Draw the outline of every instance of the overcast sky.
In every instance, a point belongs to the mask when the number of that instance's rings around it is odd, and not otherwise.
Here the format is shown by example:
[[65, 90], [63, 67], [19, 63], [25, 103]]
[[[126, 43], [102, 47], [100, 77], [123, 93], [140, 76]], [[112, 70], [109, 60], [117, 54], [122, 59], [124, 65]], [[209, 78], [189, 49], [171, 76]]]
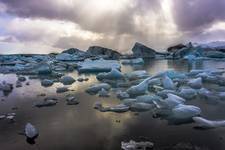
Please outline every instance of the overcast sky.
[[148, 46], [158, 50], [162, 50], [169, 46], [180, 42], [185, 43], [189, 41], [196, 42], [220, 41], [225, 40], [225, 0], [0, 0], [0, 53], [41, 53], [58, 52], [71, 47], [75, 47], [85, 51], [91, 45], [99, 45], [118, 50], [122, 52], [128, 52], [136, 41], [143, 43]]

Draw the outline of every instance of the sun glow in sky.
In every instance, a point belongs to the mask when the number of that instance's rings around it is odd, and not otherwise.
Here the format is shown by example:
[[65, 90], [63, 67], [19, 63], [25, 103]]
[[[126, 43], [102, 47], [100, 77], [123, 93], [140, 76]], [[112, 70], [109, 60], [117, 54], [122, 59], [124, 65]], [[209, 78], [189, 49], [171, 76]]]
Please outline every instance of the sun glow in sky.
[[212, 1], [214, 0], [192, 0], [188, 1], [172, 0], [91, 0], [87, 1], [79, 0], [19, 0], [0, 0], [0, 53], [47, 53], [55, 51], [59, 52], [70, 47], [75, 47], [85, 51], [90, 45], [98, 45], [108, 47], [123, 52], [129, 51], [136, 41], [141, 42], [149, 46], [158, 50], [163, 50], [168, 46], [182, 42], [184, 43], [189, 41], [200, 42], [207, 42], [215, 40], [225, 40], [225, 4], [224, 0]]

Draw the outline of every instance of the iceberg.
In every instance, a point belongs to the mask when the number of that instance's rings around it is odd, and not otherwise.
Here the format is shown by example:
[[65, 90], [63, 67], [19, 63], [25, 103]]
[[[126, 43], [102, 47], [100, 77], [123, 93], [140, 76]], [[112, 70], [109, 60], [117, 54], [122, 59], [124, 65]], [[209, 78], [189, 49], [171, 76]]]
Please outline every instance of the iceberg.
[[110, 80], [114, 80], [123, 79], [124, 77], [124, 76], [121, 72], [114, 68], [112, 68], [112, 70], [110, 72], [106, 73], [100, 73], [95, 77], [99, 80], [107, 79]]
[[120, 62], [124, 65], [143, 65], [144, 63], [144, 62], [143, 58], [137, 58], [135, 59], [131, 59], [123, 60]]
[[27, 138], [32, 139], [36, 138], [38, 136], [38, 132], [36, 128], [30, 123], [27, 123], [25, 127], [25, 134]]
[[128, 141], [130, 142], [121, 142], [121, 148], [124, 150], [138, 150], [136, 149], [143, 150], [151, 149], [155, 146], [154, 145], [153, 143], [148, 141], [142, 142], [136, 142], [132, 140]]
[[109, 97], [110, 96], [108, 91], [103, 88], [98, 92], [100, 98], [101, 97]]
[[136, 101], [138, 102], [152, 104], [155, 102], [153, 101], [160, 101], [161, 99], [162, 98], [156, 95], [143, 95], [141, 96], [136, 97]]
[[75, 81], [75, 79], [73, 77], [69, 76], [63, 76], [62, 78], [61, 76], [60, 82], [64, 84], [65, 85], [70, 85], [74, 83]]
[[162, 80], [163, 87], [166, 89], [170, 90], [174, 90], [176, 87], [172, 80], [166, 75], [165, 75]]
[[218, 95], [219, 96], [221, 100], [225, 101], [225, 92], [219, 92]]
[[73, 97], [69, 97], [65, 100], [67, 101], [67, 105], [75, 105], [79, 104], [79, 102], [76, 98], [72, 96]]
[[125, 99], [130, 97], [128, 93], [126, 92], [124, 92], [120, 91], [116, 93], [118, 99], [119, 97], [120, 100]]
[[97, 94], [100, 90], [104, 89], [108, 91], [109, 89], [110, 91], [111, 87], [109, 84], [105, 83], [99, 83], [101, 84], [96, 84], [89, 87], [88, 88], [87, 90], [86, 88], [86, 92], [90, 94]]
[[127, 92], [129, 95], [138, 96], [136, 95], [141, 95], [146, 93], [148, 89], [148, 82], [150, 78], [148, 78], [146, 79], [139, 84], [131, 87], [128, 89], [127, 88]]
[[186, 120], [193, 119], [191, 118], [197, 116], [201, 114], [201, 109], [195, 106], [190, 105], [186, 105], [180, 104], [179, 105], [172, 109], [172, 113], [171, 117], [174, 119], [181, 119], [183, 120], [184, 119]]
[[46, 107], [53, 106], [57, 104], [57, 101], [56, 100], [48, 99], [49, 100], [45, 100], [41, 102], [36, 103], [35, 106], [38, 107]]
[[152, 109], [153, 107], [153, 105], [151, 104], [145, 103], [137, 102], [132, 104], [131, 103], [130, 110], [132, 111], [139, 112], [148, 111]]
[[200, 76], [199, 78], [193, 79], [190, 80], [187, 84], [191, 87], [195, 89], [200, 89], [202, 86], [202, 79]]
[[82, 62], [78, 63], [78, 72], [108, 72], [112, 70], [112, 68], [114, 68], [118, 70], [120, 70], [121, 66], [118, 61], [114, 60], [108, 60], [100, 59], [98, 60], [86, 60]]
[[137, 70], [139, 71], [135, 71], [128, 73], [124, 74], [126, 75], [124, 76], [130, 80], [135, 80], [144, 78], [149, 77], [148, 73], [144, 70]]
[[64, 93], [68, 91], [69, 91], [68, 87], [59, 87], [56, 89], [56, 93]]
[[48, 79], [45, 79], [41, 81], [41, 85], [45, 87], [48, 87], [53, 85], [55, 83], [53, 81]]
[[197, 95], [197, 91], [191, 88], [182, 88], [178, 94], [180, 96], [186, 99], [192, 99], [196, 97]]
[[171, 109], [179, 105], [180, 104], [184, 104], [185, 101], [186, 100], [176, 95], [169, 93], [168, 95], [167, 93], [167, 98], [163, 100], [157, 101], [153, 101], [156, 103], [157, 107], [162, 108]]
[[208, 129], [210, 128], [225, 127], [225, 120], [215, 121], [208, 120], [204, 118], [200, 117], [194, 117], [192, 118], [197, 125], [198, 128]]

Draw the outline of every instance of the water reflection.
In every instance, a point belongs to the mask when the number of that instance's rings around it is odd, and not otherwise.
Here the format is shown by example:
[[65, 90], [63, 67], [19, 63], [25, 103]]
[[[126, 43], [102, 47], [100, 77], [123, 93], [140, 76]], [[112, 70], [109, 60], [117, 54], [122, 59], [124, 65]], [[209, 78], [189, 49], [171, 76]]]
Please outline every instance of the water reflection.
[[[111, 105], [118, 104], [119, 101], [112, 92], [110, 98], [100, 98], [96, 96], [89, 95], [84, 92], [87, 87], [97, 82], [94, 74], [80, 74], [90, 79], [86, 82], [76, 82], [70, 87], [71, 91], [61, 94], [56, 94], [56, 88], [63, 86], [59, 82], [50, 87], [46, 88], [41, 86], [39, 79], [28, 80], [31, 85], [24, 85], [20, 88], [14, 88], [12, 92], [6, 98], [1, 92], [1, 97], [6, 100], [0, 102], [0, 114], [14, 112], [16, 113], [16, 122], [12, 124], [0, 119], [0, 143], [1, 149], [8, 150], [18, 149], [29, 150], [33, 150], [40, 149], [45, 150], [52, 149], [56, 150], [67, 149], [76, 149], [81, 150], [85, 149], [100, 150], [113, 150], [120, 149], [120, 142], [125, 140], [136, 139], [140, 137], [146, 137], [156, 144], [156, 147], [175, 144], [179, 142], [190, 142], [197, 145], [202, 145], [212, 149], [223, 150], [225, 146], [223, 139], [225, 139], [225, 129], [223, 128], [214, 130], [200, 131], [193, 129], [193, 124], [188, 124], [176, 126], [168, 125], [167, 121], [153, 118], [151, 112], [147, 112], [136, 114], [131, 112], [123, 113], [113, 113], [109, 112], [105, 113], [93, 109], [93, 106], [96, 101], [100, 101], [105, 105]], [[143, 66], [122, 66], [121, 70], [124, 72], [129, 72], [133, 70], [145, 69], [151, 74], [153, 74], [170, 69], [185, 72], [193, 68], [198, 69], [211, 69], [225, 67], [225, 62], [199, 61], [194, 64], [189, 64], [185, 61], [159, 60], [154, 61], [150, 60]], [[206, 116], [210, 119], [225, 119], [225, 104], [209, 105], [202, 100], [187, 102], [193, 104], [201, 108], [204, 116]], [[30, 145], [17, 133], [23, 130], [24, 126], [27, 122], [31, 122], [35, 124], [40, 133], [35, 145]], [[56, 106], [44, 108], [36, 108], [32, 107], [34, 102], [43, 100], [46, 97], [37, 97], [40, 93], [45, 93], [47, 97], [55, 97], [60, 101]], [[80, 104], [75, 106], [70, 106], [66, 105], [66, 95], [73, 95], [79, 99]], [[10, 83], [15, 83], [17, 79], [16, 75], [0, 75], [0, 81], [5, 80]], [[76, 78], [80, 76], [77, 72], [73, 72], [68, 74]], [[18, 110], [11, 110], [17, 105]]]

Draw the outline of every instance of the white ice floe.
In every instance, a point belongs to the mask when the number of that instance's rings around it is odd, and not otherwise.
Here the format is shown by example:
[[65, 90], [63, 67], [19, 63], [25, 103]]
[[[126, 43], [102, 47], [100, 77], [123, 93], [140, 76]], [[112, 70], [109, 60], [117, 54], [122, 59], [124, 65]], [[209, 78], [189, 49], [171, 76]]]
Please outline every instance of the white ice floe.
[[153, 143], [148, 141], [142, 142], [136, 142], [132, 140], [128, 141], [130, 142], [121, 142], [121, 148], [124, 150], [138, 150], [136, 149], [143, 150], [151, 149], [155, 146], [154, 145]]
[[161, 99], [162, 98], [156, 95], [143, 95], [141, 96], [136, 97], [137, 102], [145, 103], [152, 104], [155, 102], [153, 101], [160, 101]]
[[180, 96], [186, 99], [192, 99], [196, 97], [197, 95], [197, 91], [195, 89], [189, 88], [182, 88], [178, 94]]
[[38, 135], [38, 131], [31, 123], [27, 123], [25, 127], [25, 134], [27, 138], [33, 139], [37, 137]]
[[175, 119], [191, 119], [193, 117], [200, 115], [201, 111], [202, 110], [198, 107], [190, 105], [186, 105], [180, 104], [178, 105], [174, 108], [172, 110], [172, 117]]
[[151, 104], [146, 103], [136, 102], [137, 103], [132, 103], [130, 107], [130, 110], [133, 111], [137, 112], [148, 111], [152, 109], [153, 107], [153, 105]]
[[141, 95], [146, 93], [148, 89], [148, 82], [150, 78], [148, 78], [146, 79], [139, 84], [131, 87], [128, 89], [127, 88], [127, 92], [129, 95], [133, 95], [133, 96], [137, 95]]
[[225, 92], [219, 92], [218, 95], [219, 96], [221, 100], [225, 101]]
[[128, 93], [126, 92], [124, 92], [120, 91], [116, 93], [117, 97], [118, 98], [122, 100], [123, 99], [129, 98], [130, 97]]
[[125, 77], [126, 77], [130, 80], [135, 80], [147, 77], [149, 77], [148, 73], [144, 70], [137, 70], [139, 71], [134, 71], [129, 73], [125, 73]]
[[121, 66], [119, 62], [115, 60], [108, 60], [101, 59], [97, 60], [86, 60], [82, 62], [78, 63], [79, 68], [78, 69], [79, 72], [107, 72], [111, 71], [112, 67], [113, 68], [120, 70]]
[[69, 97], [66, 99], [67, 103], [67, 105], [75, 105], [79, 104], [79, 103], [78, 99], [73, 96]]
[[80, 60], [79, 56], [75, 55], [72, 55], [67, 53], [61, 53], [57, 55], [56, 56], [56, 60], [63, 61], [73, 61]]
[[124, 75], [118, 70], [114, 68], [112, 68], [112, 70], [110, 72], [106, 73], [100, 73], [95, 77], [99, 80], [107, 79], [110, 80], [114, 80], [123, 79], [124, 77]]
[[56, 89], [56, 93], [63, 93], [69, 91], [68, 87], [59, 87]]
[[86, 89], [86, 93], [87, 92], [90, 94], [96, 94], [102, 89], [104, 89], [108, 91], [109, 89], [110, 91], [111, 86], [109, 84], [105, 83], [99, 83], [101, 84], [96, 84], [92, 85]]
[[63, 76], [62, 78], [61, 76], [60, 82], [64, 84], [65, 85], [70, 85], [74, 83], [75, 81], [75, 79], [73, 77], [69, 76]]
[[53, 81], [48, 79], [45, 79], [41, 81], [41, 85], [45, 87], [48, 87], [53, 85], [55, 83]]
[[42, 102], [38, 102], [34, 105], [37, 107], [46, 107], [53, 106], [57, 104], [57, 101], [52, 99], [47, 99], [49, 100], [40, 101]]
[[163, 98], [167, 98], [167, 95], [170, 93], [175, 95], [179, 95], [178, 94], [175, 90], [163, 90], [158, 92], [155, 94]]
[[200, 76], [199, 78], [193, 79], [191, 79], [188, 83], [189, 86], [196, 89], [200, 89], [202, 86], [202, 79]]
[[158, 106], [156, 107], [162, 108], [171, 109], [179, 105], [180, 104], [184, 104], [185, 101], [186, 100], [176, 95], [169, 93], [168, 95], [167, 93], [167, 98], [163, 100], [159, 101], [154, 101], [154, 103]]
[[143, 58], [137, 58], [135, 59], [130, 59], [122, 60], [121, 63], [125, 65], [143, 65], [144, 63], [144, 62]]
[[162, 78], [162, 84], [164, 88], [165, 89], [170, 90], [174, 90], [176, 87], [172, 80], [166, 75]]
[[99, 97], [109, 97], [110, 95], [109, 96], [109, 91], [108, 91], [103, 88], [98, 92]]
[[197, 122], [197, 127], [205, 129], [211, 128], [224, 127], [225, 127], [225, 120], [216, 121], [208, 120], [204, 118], [200, 117], [193, 117], [193, 119], [195, 122], [196, 124]]

